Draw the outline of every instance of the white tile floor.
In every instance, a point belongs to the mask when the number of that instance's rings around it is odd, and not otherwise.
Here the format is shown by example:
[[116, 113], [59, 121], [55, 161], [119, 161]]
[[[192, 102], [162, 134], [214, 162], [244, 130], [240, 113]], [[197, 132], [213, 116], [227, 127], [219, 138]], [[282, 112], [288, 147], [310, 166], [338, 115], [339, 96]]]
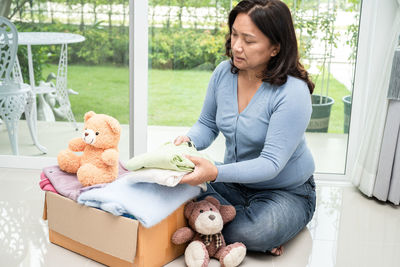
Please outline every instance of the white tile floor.
[[[314, 218], [307, 227], [296, 237], [285, 245], [285, 250], [283, 256], [275, 257], [258, 253], [249, 253], [241, 266], [254, 267], [258, 266], [301, 267], [306, 266], [311, 267], [400, 267], [400, 207], [385, 204], [363, 196], [353, 187], [317, 182], [317, 208]], [[102, 266], [102, 265], [48, 242], [47, 222], [41, 220], [44, 195], [38, 185], [40, 170], [0, 168], [0, 266], [10, 267], [17, 266], [51, 266], [65, 267], [76, 266]], [[171, 267], [184, 266], [183, 258], [181, 257], [166, 266]], [[210, 266], [220, 266], [216, 260], [212, 260]]]

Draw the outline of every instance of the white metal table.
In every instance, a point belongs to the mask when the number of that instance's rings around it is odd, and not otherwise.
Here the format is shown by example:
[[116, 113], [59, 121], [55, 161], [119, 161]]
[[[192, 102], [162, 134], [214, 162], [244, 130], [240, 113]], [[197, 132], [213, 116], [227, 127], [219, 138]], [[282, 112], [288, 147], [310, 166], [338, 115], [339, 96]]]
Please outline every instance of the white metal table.
[[[64, 114], [67, 119], [72, 123], [76, 130], [78, 129], [71, 107], [68, 95], [67, 82], [68, 44], [82, 42], [86, 39], [82, 35], [70, 33], [48, 32], [18, 32], [18, 45], [27, 45], [29, 75], [30, 83], [34, 93], [38, 95], [38, 119], [42, 119], [48, 121], [55, 121], [53, 110], [49, 105], [44, 98], [44, 94], [55, 93], [60, 106], [59, 109], [60, 114]], [[61, 45], [61, 49], [57, 75], [55, 87], [47, 83], [40, 82], [39, 87], [35, 85], [31, 45]]]

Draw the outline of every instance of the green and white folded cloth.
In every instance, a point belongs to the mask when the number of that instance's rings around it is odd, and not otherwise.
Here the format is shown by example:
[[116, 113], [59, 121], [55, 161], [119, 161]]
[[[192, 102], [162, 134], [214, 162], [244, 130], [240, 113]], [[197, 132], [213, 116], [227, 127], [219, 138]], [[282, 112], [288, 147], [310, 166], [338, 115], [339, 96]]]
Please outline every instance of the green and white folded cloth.
[[170, 142], [163, 145], [155, 151], [146, 153], [136, 156], [125, 162], [124, 167], [129, 170], [132, 171], [138, 170], [144, 168], [154, 168], [187, 172], [192, 172], [195, 166], [193, 162], [186, 158], [185, 155], [194, 156], [204, 158], [208, 160], [214, 165], [214, 161], [206, 155], [197, 151], [197, 150], [191, 142], [185, 142], [177, 146]]

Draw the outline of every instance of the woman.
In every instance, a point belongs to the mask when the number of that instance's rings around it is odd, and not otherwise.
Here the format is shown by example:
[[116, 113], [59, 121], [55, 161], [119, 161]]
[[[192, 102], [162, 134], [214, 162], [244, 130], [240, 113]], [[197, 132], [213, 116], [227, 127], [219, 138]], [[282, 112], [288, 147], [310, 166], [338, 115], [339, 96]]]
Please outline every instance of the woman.
[[221, 203], [234, 205], [237, 212], [236, 219], [224, 227], [223, 233], [227, 243], [243, 242], [249, 250], [268, 252], [279, 256], [283, 251], [282, 245], [301, 231], [312, 218], [315, 208], [315, 184], [313, 179], [314, 165], [313, 158], [306, 144], [304, 133], [309, 121], [312, 111], [310, 95], [315, 87], [310, 80], [308, 74], [300, 63], [295, 33], [290, 11], [281, 0], [243, 0], [229, 14], [229, 25], [230, 35], [226, 42], [226, 55], [231, 59], [221, 63], [215, 70], [211, 78], [201, 114], [198, 120], [185, 137], [181, 136], [175, 139], [175, 145], [191, 140], [199, 150], [208, 147], [221, 131], [226, 139], [226, 148], [224, 164], [214, 166], [206, 160], [195, 157], [187, 157], [196, 164], [195, 171], [183, 178], [181, 182], [196, 185], [207, 181], [211, 181], [206, 192], [200, 198], [211, 195], [219, 199]]

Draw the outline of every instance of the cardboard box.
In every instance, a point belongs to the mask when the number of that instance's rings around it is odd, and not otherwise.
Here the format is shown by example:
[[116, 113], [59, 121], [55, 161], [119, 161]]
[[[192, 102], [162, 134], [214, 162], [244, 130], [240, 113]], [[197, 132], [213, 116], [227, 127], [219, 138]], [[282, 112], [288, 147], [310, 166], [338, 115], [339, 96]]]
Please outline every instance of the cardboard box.
[[134, 266], [157, 267], [162, 266], [173, 260], [183, 254], [185, 249], [185, 245], [175, 245], [171, 243], [171, 238], [176, 229], [187, 225], [183, 212], [184, 205], [178, 208], [175, 212], [158, 224], [150, 228], [145, 228], [136, 220], [120, 216], [116, 216], [98, 209], [85, 206], [79, 204], [74, 201], [57, 194], [46, 191], [43, 219], [48, 220], [49, 234], [50, 242], [56, 244], [106, 265], [111, 266]]

